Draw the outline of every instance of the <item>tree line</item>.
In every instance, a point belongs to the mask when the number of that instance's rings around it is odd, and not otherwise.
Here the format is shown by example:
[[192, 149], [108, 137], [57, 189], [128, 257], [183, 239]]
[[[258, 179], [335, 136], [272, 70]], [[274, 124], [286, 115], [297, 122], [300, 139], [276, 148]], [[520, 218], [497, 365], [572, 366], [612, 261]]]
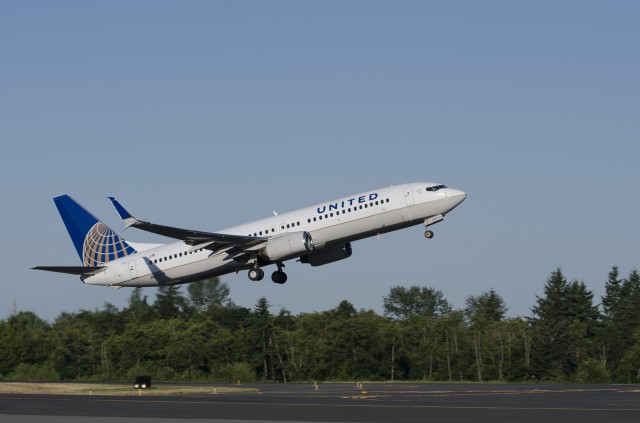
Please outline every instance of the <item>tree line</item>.
[[100, 310], [60, 314], [51, 324], [29, 311], [16, 312], [0, 322], [0, 378], [10, 380], [131, 380], [138, 375], [151, 375], [155, 380], [198, 381], [269, 381], [273, 382], [370, 380], [375, 381], [423, 380], [428, 381], [471, 381], [621, 383], [640, 383], [640, 274], [634, 270], [624, 279], [614, 265], [605, 283], [605, 294], [597, 305], [583, 282], [567, 280], [560, 269], [553, 271], [545, 282], [543, 295], [536, 298], [529, 317], [506, 318], [506, 303], [494, 289], [467, 297], [464, 309], [454, 309], [441, 291], [427, 286], [393, 287], [383, 299], [383, 316], [369, 310], [357, 310], [347, 300], [326, 311], [293, 315], [284, 308], [274, 315], [266, 298], [260, 298], [253, 309], [235, 305], [230, 298], [228, 287], [216, 278], [187, 285], [186, 294], [177, 286], [159, 287], [156, 297], [151, 304], [138, 288], [133, 290], [126, 308], [120, 309], [108, 303]]

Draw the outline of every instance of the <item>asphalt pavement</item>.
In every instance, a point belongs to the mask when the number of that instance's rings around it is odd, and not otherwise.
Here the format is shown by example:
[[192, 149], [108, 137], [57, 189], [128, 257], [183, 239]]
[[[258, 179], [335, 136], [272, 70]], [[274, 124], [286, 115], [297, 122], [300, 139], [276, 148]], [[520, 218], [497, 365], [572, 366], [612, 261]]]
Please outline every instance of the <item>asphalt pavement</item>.
[[640, 385], [537, 385], [497, 384], [395, 384], [346, 384], [254, 384], [241, 386], [255, 388], [255, 392], [169, 396], [152, 396], [143, 392], [142, 396], [35, 395], [0, 394], [0, 421], [4, 423], [115, 422], [147, 422], [160, 423], [196, 419], [213, 422], [404, 422], [543, 422], [547, 423], [592, 422], [640, 422]]

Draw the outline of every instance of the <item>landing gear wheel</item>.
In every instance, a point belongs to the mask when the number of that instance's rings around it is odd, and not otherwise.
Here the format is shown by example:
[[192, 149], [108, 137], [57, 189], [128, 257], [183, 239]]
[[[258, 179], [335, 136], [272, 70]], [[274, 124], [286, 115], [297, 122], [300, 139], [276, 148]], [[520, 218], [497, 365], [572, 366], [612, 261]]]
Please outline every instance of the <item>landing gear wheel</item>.
[[264, 272], [262, 269], [258, 268], [254, 268], [249, 270], [248, 275], [249, 279], [253, 281], [259, 281], [263, 279], [264, 277]]
[[429, 239], [433, 238], [434, 234], [434, 232], [430, 230], [426, 230], [428, 231], [425, 231], [424, 236], [428, 239]]
[[274, 271], [272, 275], [272, 281], [275, 283], [280, 284], [284, 284], [287, 280], [287, 275], [285, 272], [281, 271]]

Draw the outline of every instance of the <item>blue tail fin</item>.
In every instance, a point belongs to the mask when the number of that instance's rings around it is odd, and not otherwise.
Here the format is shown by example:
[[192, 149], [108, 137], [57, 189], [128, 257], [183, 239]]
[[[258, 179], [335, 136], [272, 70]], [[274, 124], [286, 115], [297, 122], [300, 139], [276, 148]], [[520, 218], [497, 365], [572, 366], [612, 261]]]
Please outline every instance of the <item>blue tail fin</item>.
[[110, 261], [132, 254], [136, 252], [125, 240], [67, 195], [54, 198], [55, 203], [84, 266], [98, 266]]

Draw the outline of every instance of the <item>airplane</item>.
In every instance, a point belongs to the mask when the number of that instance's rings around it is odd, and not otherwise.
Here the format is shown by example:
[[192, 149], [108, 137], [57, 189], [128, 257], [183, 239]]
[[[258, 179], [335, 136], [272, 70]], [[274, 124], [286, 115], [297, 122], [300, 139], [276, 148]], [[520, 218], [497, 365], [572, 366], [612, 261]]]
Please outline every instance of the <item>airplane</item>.
[[[434, 235], [430, 226], [443, 220], [447, 214], [465, 200], [467, 193], [436, 183], [417, 182], [368, 191], [281, 214], [215, 232], [204, 232], [160, 225], [136, 219], [113, 197], [108, 197], [125, 225], [118, 234], [67, 195], [57, 196], [54, 201], [82, 262], [82, 266], [37, 266], [32, 269], [78, 275], [83, 283], [114, 288], [160, 286], [182, 284], [246, 270], [251, 281], [258, 281], [264, 278], [263, 267], [274, 264], [278, 267], [271, 275], [273, 283], [284, 284], [288, 276], [283, 270], [285, 261], [295, 259], [312, 266], [320, 266], [348, 258], [352, 255], [352, 242], [424, 223], [426, 229], [424, 236], [431, 239]], [[179, 240], [168, 244], [146, 244], [127, 241], [120, 234], [129, 227], [135, 228]]]

